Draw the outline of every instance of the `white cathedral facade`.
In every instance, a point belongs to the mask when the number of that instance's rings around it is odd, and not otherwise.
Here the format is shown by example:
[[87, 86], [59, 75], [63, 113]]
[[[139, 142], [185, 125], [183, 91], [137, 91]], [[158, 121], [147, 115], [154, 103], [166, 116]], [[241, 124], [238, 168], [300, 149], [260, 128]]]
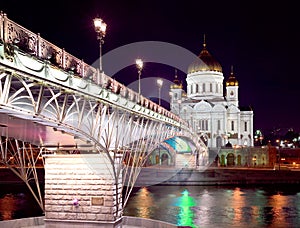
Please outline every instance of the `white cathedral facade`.
[[225, 86], [226, 90], [224, 94], [223, 87], [224, 78], [221, 66], [208, 51], [204, 41], [203, 48], [198, 57], [188, 68], [186, 80], [187, 84], [187, 92], [184, 92], [182, 84], [175, 75], [174, 83], [170, 89], [171, 98], [170, 107], [171, 111], [180, 116], [183, 120], [187, 121], [190, 127], [199, 134], [206, 143], [209, 148], [220, 148], [223, 146], [254, 146], [253, 129], [253, 111], [250, 107], [242, 109], [239, 105], [239, 84], [233, 73], [233, 69], [231, 69], [231, 73], [226, 81]]

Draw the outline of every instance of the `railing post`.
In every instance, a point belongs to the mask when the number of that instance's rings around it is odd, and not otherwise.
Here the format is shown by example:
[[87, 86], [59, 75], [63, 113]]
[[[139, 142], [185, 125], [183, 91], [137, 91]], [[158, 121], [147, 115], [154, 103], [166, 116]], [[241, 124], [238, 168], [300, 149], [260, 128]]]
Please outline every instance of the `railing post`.
[[3, 34], [2, 32], [3, 36], [3, 41], [6, 43], [8, 40], [8, 31], [7, 20], [7, 16], [4, 12], [3, 15]]
[[41, 40], [40, 33], [37, 33], [37, 41], [36, 46], [37, 44], [37, 57], [40, 58], [41, 58], [42, 54], [41, 53]]
[[0, 13], [0, 40], [4, 41], [4, 33], [3, 35], [4, 29], [4, 16], [2, 10]]
[[101, 82], [101, 76], [99, 68], [97, 68], [97, 73], [95, 74], [97, 74], [96, 78], [96, 82], [99, 86]]
[[86, 77], [85, 76], [85, 67], [83, 66], [85, 66], [83, 58], [81, 61], [81, 64], [80, 68], [81, 66], [80, 73], [82, 78]]
[[61, 60], [62, 68], [65, 69], [66, 68], [65, 63], [65, 50], [66, 49], [62, 48], [62, 53]]

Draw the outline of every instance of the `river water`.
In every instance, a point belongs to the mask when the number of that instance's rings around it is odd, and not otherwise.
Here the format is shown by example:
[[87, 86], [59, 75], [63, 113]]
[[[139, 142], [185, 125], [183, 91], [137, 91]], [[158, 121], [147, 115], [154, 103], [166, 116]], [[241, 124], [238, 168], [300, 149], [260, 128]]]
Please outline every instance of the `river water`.
[[24, 184], [20, 184], [8, 185], [0, 184], [0, 220], [10, 220], [14, 219], [30, 217], [41, 216], [44, 214], [43, 213], [39, 206], [34, 199], [32, 195], [28, 189]]
[[[269, 186], [262, 187], [252, 186], [182, 186], [152, 186], [134, 189], [124, 211], [124, 215], [133, 216], [161, 220], [182, 226], [197, 227], [285, 227], [300, 227], [300, 186], [295, 185], [287, 186]], [[25, 186], [6, 186], [0, 185], [0, 220], [7, 220], [26, 217], [41, 216], [42, 212]]]
[[300, 186], [282, 186], [248, 187], [242, 186], [238, 187], [228, 186], [224, 187], [208, 186], [152, 186], [150, 187], [136, 189], [133, 193], [125, 209], [125, 215], [136, 216], [166, 221], [180, 226], [201, 227], [296, 227], [300, 227]]

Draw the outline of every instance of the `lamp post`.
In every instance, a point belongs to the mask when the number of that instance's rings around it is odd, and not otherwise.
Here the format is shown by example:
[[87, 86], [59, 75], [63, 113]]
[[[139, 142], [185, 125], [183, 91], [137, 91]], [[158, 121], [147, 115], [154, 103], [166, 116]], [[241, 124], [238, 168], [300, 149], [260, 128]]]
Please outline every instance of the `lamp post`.
[[104, 42], [104, 38], [106, 33], [106, 29], [107, 25], [101, 18], [97, 17], [93, 20], [94, 22], [94, 24], [95, 30], [97, 34], [97, 40], [99, 40], [99, 70], [101, 74], [103, 72], [102, 65], [102, 45]]
[[141, 92], [141, 86], [140, 82], [142, 69], [143, 69], [143, 63], [142, 59], [136, 59], [136, 66], [138, 70], [138, 93], [140, 96]]
[[157, 101], [159, 101], [159, 105], [161, 105], [161, 89], [163, 85], [163, 80], [159, 78], [158, 80], [157, 78], [158, 92], [159, 92], [158, 95], [159, 100]]

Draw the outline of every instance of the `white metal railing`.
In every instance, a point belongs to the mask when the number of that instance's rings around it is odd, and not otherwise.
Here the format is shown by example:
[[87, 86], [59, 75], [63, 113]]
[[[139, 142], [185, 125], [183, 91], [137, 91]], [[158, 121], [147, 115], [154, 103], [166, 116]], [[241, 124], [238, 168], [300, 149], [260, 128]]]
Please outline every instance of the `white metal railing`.
[[[60, 48], [48, 41], [42, 38], [39, 33], [34, 33], [9, 19], [5, 13], [0, 12], [0, 41], [8, 45], [16, 45], [21, 50], [41, 60], [48, 60], [52, 64], [64, 70], [74, 72], [75, 75], [79, 75], [80, 77], [90, 79], [100, 86], [120, 95], [125, 97], [130, 100], [138, 103], [143, 106], [161, 114], [178, 122], [183, 126], [188, 126], [187, 123], [178, 116], [132, 90], [105, 74], [99, 74], [99, 69], [89, 65], [82, 60], [77, 58], [65, 51], [65, 48]], [[101, 75], [99, 80], [96, 75]]]

